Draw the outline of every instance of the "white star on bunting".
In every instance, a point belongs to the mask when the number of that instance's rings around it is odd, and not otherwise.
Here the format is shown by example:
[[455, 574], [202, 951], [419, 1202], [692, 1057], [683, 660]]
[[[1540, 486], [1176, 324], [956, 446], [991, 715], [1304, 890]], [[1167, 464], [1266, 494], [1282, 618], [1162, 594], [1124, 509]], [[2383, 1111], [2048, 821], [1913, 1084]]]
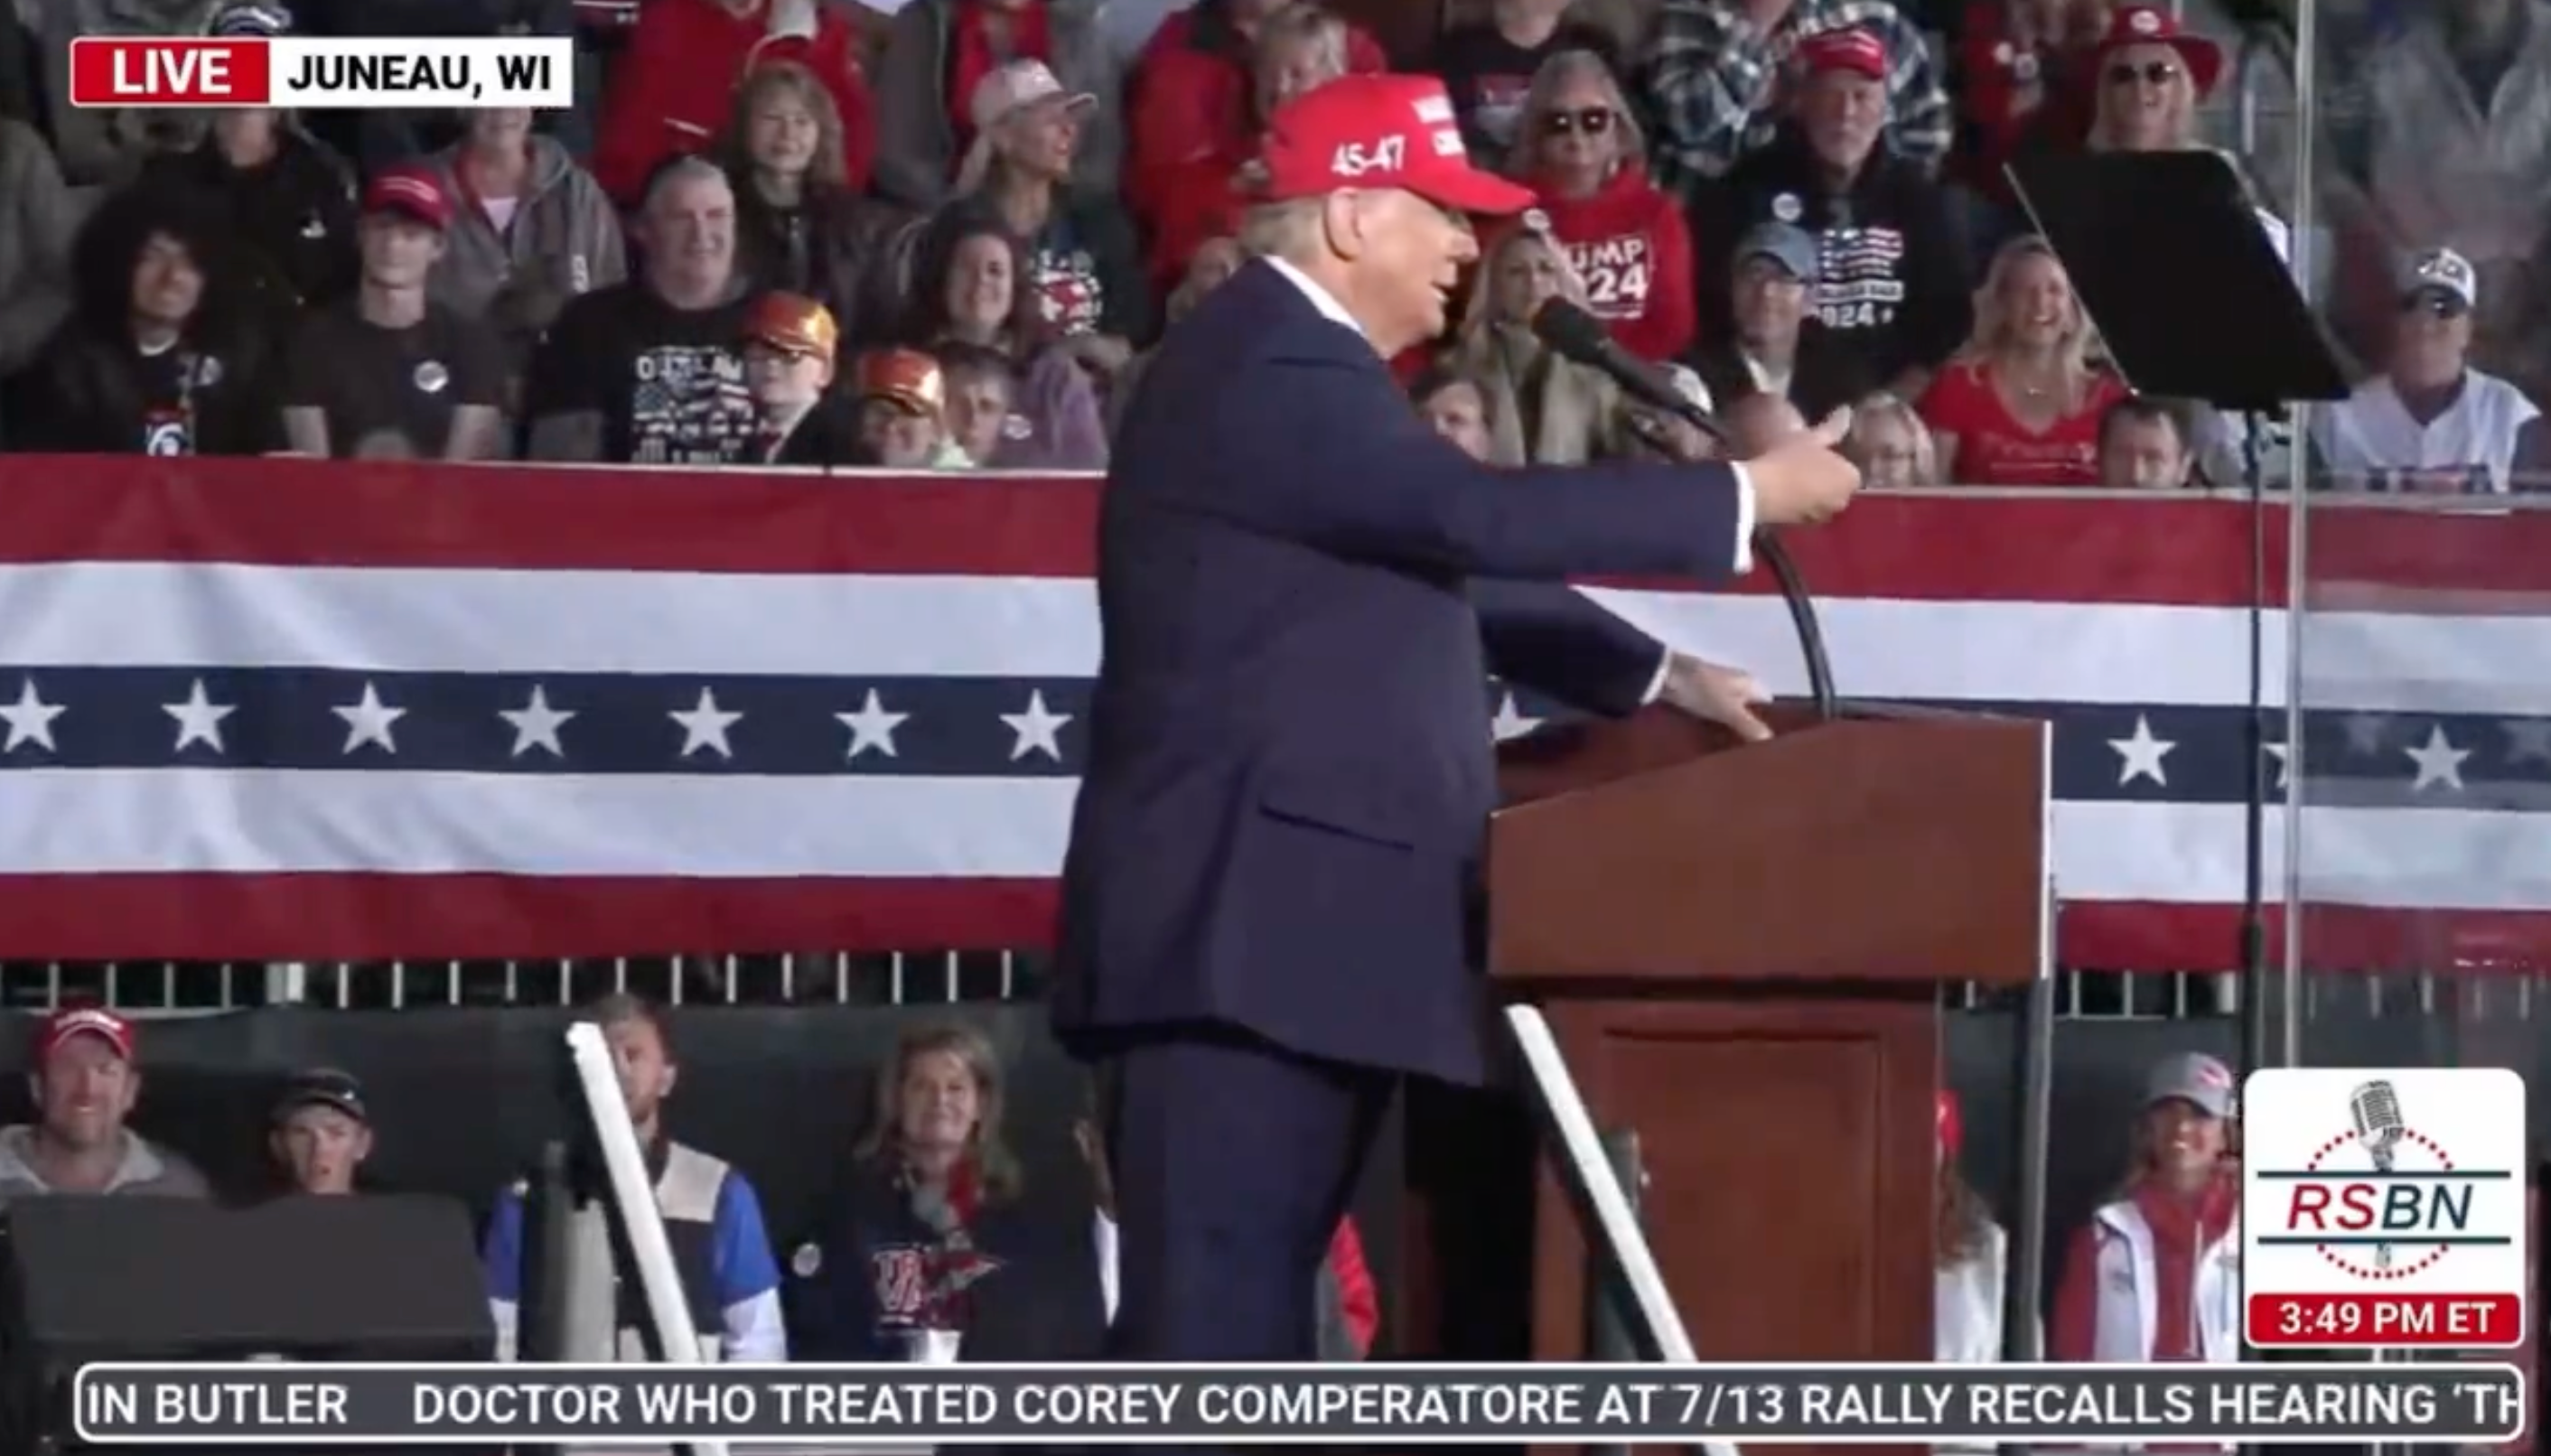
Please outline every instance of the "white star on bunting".
[[333, 708], [332, 712], [348, 724], [349, 734], [342, 753], [350, 755], [367, 743], [376, 745], [386, 753], [395, 754], [397, 750], [392, 735], [393, 724], [408, 710], [384, 705], [373, 683], [366, 680], [359, 700], [353, 704]]
[[2118, 785], [2123, 786], [2140, 778], [2148, 778], [2157, 785], [2168, 786], [2163, 761], [2176, 746], [2174, 741], [2157, 740], [2152, 733], [2147, 716], [2139, 714], [2132, 737], [2121, 740], [2108, 740], [2109, 746], [2122, 757]]
[[563, 759], [563, 748], [560, 733], [561, 728], [577, 714], [575, 710], [556, 710], [547, 700], [544, 686], [536, 683], [525, 706], [514, 710], [500, 710], [499, 714], [516, 732], [510, 756], [518, 758], [536, 748], [545, 750], [555, 757]]
[[835, 713], [836, 720], [850, 730], [851, 737], [845, 761], [855, 761], [865, 752], [874, 749], [890, 759], [898, 755], [892, 736], [894, 730], [910, 718], [910, 713], [890, 712], [883, 707], [879, 693], [873, 687], [867, 691], [860, 711]]
[[1524, 716], [1520, 712], [1516, 695], [1510, 690], [1503, 695], [1491, 722], [1492, 740], [1500, 742], [1527, 734], [1541, 726], [1543, 719]]
[[42, 698], [31, 676], [22, 680], [22, 691], [14, 704], [0, 705], [0, 721], [5, 721], [9, 729], [5, 744], [0, 746], [0, 752], [14, 751], [24, 745], [33, 743], [49, 751], [57, 751], [51, 728], [52, 721], [66, 711], [66, 706], [48, 703]]
[[199, 676], [191, 682], [189, 694], [185, 702], [162, 704], [162, 709], [177, 723], [177, 734], [172, 752], [183, 752], [189, 745], [200, 743], [219, 753], [226, 752], [221, 726], [223, 720], [236, 711], [236, 704], [215, 704], [209, 701], [204, 681]]
[[2433, 725], [2424, 745], [2400, 750], [2416, 764], [2416, 774], [2411, 787], [2413, 792], [2422, 791], [2432, 785], [2458, 791], [2465, 787], [2461, 774], [2461, 764], [2473, 751], [2456, 749], [2445, 736], [2440, 725]]
[[728, 740], [728, 730], [744, 716], [741, 712], [720, 710], [711, 690], [703, 687], [696, 706], [688, 711], [672, 711], [667, 715], [685, 731], [681, 757], [686, 758], [703, 749], [712, 750], [722, 758], [732, 760], [734, 755]]
[[1041, 690], [1035, 690], [1025, 713], [999, 715], [1017, 736], [1011, 759], [1014, 763], [1034, 752], [1042, 752], [1059, 763], [1063, 757], [1059, 736], [1061, 728], [1071, 721], [1071, 715], [1052, 714], [1044, 701]]

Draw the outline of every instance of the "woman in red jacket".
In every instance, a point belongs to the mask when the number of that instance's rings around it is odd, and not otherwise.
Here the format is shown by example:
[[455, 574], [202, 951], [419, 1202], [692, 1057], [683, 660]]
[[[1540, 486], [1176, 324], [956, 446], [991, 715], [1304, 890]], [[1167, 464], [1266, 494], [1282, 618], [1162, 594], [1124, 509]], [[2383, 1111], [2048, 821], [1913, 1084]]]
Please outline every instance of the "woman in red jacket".
[[1568, 51], [1549, 57], [1536, 74], [1518, 120], [1515, 169], [1539, 191], [1550, 234], [1560, 242], [1585, 287], [1588, 309], [1607, 321], [1614, 338], [1629, 352], [1657, 362], [1678, 357], [1691, 344], [1695, 330], [1694, 265], [1690, 231], [1677, 203], [1648, 179], [1641, 135], [1609, 66], [1591, 51]]
[[[1142, 49], [1128, 86], [1128, 151], [1123, 185], [1128, 206], [1145, 225], [1155, 225], [1164, 189], [1173, 187], [1181, 170], [1200, 158], [1231, 153], [1245, 154], [1255, 145], [1257, 114], [1253, 109], [1253, 56], [1264, 21], [1283, 7], [1282, 0], [1200, 0], [1193, 8], [1169, 15]], [[1378, 73], [1388, 67], [1381, 48], [1364, 29], [1345, 27], [1345, 67], [1351, 73]]]
[[[1158, 293], [1165, 296], [1182, 276], [1193, 253], [1211, 239], [1235, 234], [1242, 199], [1237, 188], [1242, 170], [1256, 155], [1260, 122], [1255, 120], [1241, 135], [1216, 139], [1212, 148], [1159, 177], [1151, 226], [1150, 271]], [[1284, 102], [1349, 70], [1350, 30], [1340, 18], [1308, 0], [1273, 12], [1261, 23], [1252, 55], [1255, 119], [1269, 116]]]
[[631, 40], [609, 73], [591, 168], [606, 192], [625, 207], [635, 206], [652, 171], [670, 156], [707, 153], [729, 117], [736, 88], [754, 66], [765, 61], [791, 60], [808, 68], [830, 92], [840, 115], [845, 181], [853, 192], [866, 190], [874, 155], [873, 111], [852, 27], [835, 7], [812, 0], [652, 0], [641, 9]]

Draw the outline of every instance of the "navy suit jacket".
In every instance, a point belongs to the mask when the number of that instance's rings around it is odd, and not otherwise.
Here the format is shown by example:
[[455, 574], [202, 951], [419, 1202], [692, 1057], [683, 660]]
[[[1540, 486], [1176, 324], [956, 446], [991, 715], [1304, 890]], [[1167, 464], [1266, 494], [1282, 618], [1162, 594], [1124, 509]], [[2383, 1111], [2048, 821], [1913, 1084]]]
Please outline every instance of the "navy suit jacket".
[[1293, 281], [1257, 261], [1215, 291], [1166, 340], [1125, 420], [1102, 500], [1098, 577], [1103, 650], [1065, 876], [1052, 1015], [1067, 1044], [1096, 1050], [1110, 1037], [1200, 1022], [1238, 1026], [1304, 1055], [1471, 1082], [1482, 1075], [1480, 988], [1475, 975], [1480, 851], [1495, 792], [1484, 682], [1489, 658], [1503, 675], [1596, 712], [1627, 713], [1645, 697], [1661, 647], [1562, 583], [1569, 573], [1639, 572], [1721, 578], [1738, 559], [1739, 489], [1727, 467], [1642, 464], [1497, 470], [1475, 463], [1426, 428], [1366, 339], [1323, 314]]

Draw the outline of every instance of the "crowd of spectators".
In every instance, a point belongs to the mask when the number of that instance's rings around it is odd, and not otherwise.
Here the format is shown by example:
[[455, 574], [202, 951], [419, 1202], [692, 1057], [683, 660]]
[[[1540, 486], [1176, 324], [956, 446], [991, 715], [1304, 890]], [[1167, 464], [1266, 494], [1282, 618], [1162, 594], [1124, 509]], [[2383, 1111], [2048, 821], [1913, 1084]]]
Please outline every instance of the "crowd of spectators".
[[[724, 1159], [670, 1137], [666, 1115], [681, 1072], [667, 1017], [646, 999], [618, 993], [582, 1010], [602, 1028], [699, 1337], [712, 1360], [904, 1361], [954, 1341], [967, 1359], [1071, 1361], [1098, 1358], [1119, 1298], [1117, 1223], [1094, 1084], [1073, 1120], [1076, 1187], [1030, 1200], [1004, 1124], [1006, 1074], [989, 1038], [962, 1019], [913, 1026], [878, 1070], [867, 1133], [843, 1154], [838, 1185], [809, 1228], [771, 1228], [749, 1177]], [[34, 1120], [0, 1129], [0, 1203], [58, 1195], [214, 1198], [214, 1188], [189, 1160], [129, 1126], [145, 1089], [143, 1037], [135, 1022], [108, 1008], [74, 1005], [38, 1022], [28, 1057]], [[361, 1082], [343, 1070], [320, 1068], [289, 1075], [271, 1104], [263, 1153], [269, 1179], [252, 1198], [338, 1197], [384, 1192], [366, 1176], [374, 1123]], [[1352, 1218], [1338, 1225], [1316, 1287], [1304, 1291], [1325, 1359], [1360, 1360], [1372, 1349], [1379, 1323], [1378, 1295]], [[518, 1358], [530, 1227], [527, 1181], [493, 1192], [481, 1249], [498, 1359]], [[644, 1360], [648, 1341], [606, 1265], [588, 1288], [610, 1306], [566, 1321], [577, 1359]], [[586, 1247], [607, 1261], [612, 1240], [597, 1224]]]
[[[1071, 1190], [1028, 1197], [1007, 1070], [985, 1032], [959, 1016], [911, 1023], [877, 1068], [863, 1135], [826, 1155], [838, 1177], [806, 1227], [773, 1227], [743, 1170], [670, 1134], [683, 1065], [666, 1016], [647, 999], [614, 993], [579, 1011], [602, 1028], [698, 1336], [709, 1358], [734, 1361], [1080, 1360], [1101, 1358], [1118, 1298], [1118, 1237], [1100, 1113], [1106, 1091], [1092, 1082], [1071, 1116]], [[2240, 1111], [2235, 1074], [2212, 1055], [2179, 1051], [2153, 1063], [2126, 1113], [2124, 1162], [2078, 1226], [2050, 1228], [2054, 1276], [2045, 1320], [2029, 1340], [2063, 1362], [2238, 1361]], [[207, 1180], [186, 1158], [130, 1127], [145, 1089], [146, 1037], [132, 1020], [101, 1006], [69, 1006], [36, 1022], [28, 1057], [34, 1120], [0, 1129], [0, 1203], [58, 1195], [214, 1198]], [[1993, 1363], [2004, 1357], [2004, 1299], [2014, 1241], [1967, 1178], [1966, 1115], [1955, 1092], [1937, 1092], [1933, 1358], [1950, 1363]], [[342, 1197], [385, 1192], [367, 1176], [375, 1122], [360, 1081], [324, 1067], [286, 1076], [270, 1105], [262, 1153], [270, 1178], [252, 1198]], [[1315, 1287], [1304, 1292], [1324, 1360], [1360, 1360], [1374, 1353], [1381, 1322], [1379, 1294], [1352, 1217], [1337, 1227]], [[499, 1359], [519, 1359], [530, 1222], [527, 1182], [492, 1191], [481, 1255]], [[635, 1303], [616, 1294], [607, 1272], [590, 1286], [607, 1303], [564, 1321], [578, 1360], [646, 1359]], [[589, 1250], [608, 1259], [609, 1238], [596, 1231]]]
[[[2551, 32], [2540, 0], [2325, 1], [2334, 74], [2318, 110], [2326, 201], [2293, 217], [2294, 65], [2275, 4], [2025, 0], [1451, 0], [1418, 43], [1382, 40], [1319, 0], [918, 0], [872, 9], [852, 0], [20, 0], [0, 8], [0, 447], [20, 451], [1023, 469], [1097, 469], [1159, 333], [1236, 266], [1259, 131], [1283, 100], [1344, 73], [1391, 67], [1440, 73], [1475, 154], [1537, 189], [1540, 205], [1491, 237], [1450, 336], [1394, 364], [1450, 436], [1492, 463], [1725, 450], [1539, 346], [1528, 323], [1546, 299], [1573, 299], [1751, 439], [1857, 405], [1854, 450], [1880, 485], [2229, 485], [2254, 462], [2282, 481], [2295, 451], [2333, 484], [2504, 492], [2551, 457], [2532, 396], [2551, 381]], [[2311, 283], [2362, 384], [2306, 435], [2136, 392], [2009, 189], [2002, 163], [2030, 154], [2221, 151], [2281, 255], [2309, 233]], [[579, 107], [560, 114], [74, 111], [62, 104], [64, 43], [75, 33], [272, 35], [571, 34], [579, 48]]]

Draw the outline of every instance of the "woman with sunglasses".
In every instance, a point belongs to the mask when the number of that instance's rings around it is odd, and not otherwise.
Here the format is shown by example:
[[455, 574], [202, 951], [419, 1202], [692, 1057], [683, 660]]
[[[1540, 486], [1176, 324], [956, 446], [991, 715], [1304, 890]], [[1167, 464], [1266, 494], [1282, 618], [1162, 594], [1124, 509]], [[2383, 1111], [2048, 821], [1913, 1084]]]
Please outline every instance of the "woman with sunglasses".
[[1587, 307], [1607, 322], [1615, 339], [1633, 354], [1658, 362], [1679, 356], [1691, 344], [1695, 332], [1694, 269], [1690, 233], [1678, 205], [1648, 178], [1641, 137], [1609, 66], [1595, 52], [1580, 50], [1555, 53], [1536, 72], [1519, 118], [1514, 170], [1540, 194], [1550, 233], [1564, 248], [1585, 286]]

